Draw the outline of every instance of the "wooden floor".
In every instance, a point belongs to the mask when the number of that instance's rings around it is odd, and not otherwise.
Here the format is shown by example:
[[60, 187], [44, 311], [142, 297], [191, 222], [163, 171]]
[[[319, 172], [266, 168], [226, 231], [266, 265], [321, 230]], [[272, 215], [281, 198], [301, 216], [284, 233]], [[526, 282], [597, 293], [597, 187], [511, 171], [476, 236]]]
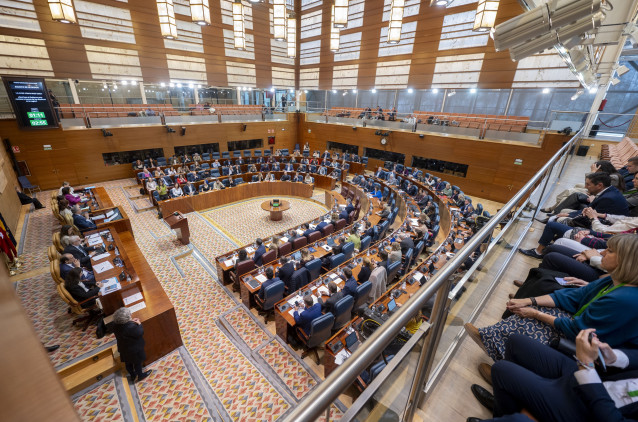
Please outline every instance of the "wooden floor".
[[[417, 420], [432, 422], [461, 422], [472, 416], [487, 420], [492, 417], [491, 413], [479, 404], [470, 391], [470, 386], [475, 383], [491, 389], [478, 373], [477, 367], [480, 362], [492, 363], [491, 359], [465, 334], [448, 366], [421, 409], [417, 413]], [[538, 266], [539, 261], [517, 252], [491, 295], [473, 323], [478, 327], [487, 326], [500, 320], [510, 293], [514, 293], [517, 289], [511, 282], [516, 279], [524, 279], [530, 268]], [[547, 204], [553, 204], [555, 195], [575, 184], [584, 182], [584, 174], [589, 171], [589, 167], [594, 160], [592, 157], [574, 157], [561, 180], [552, 193]], [[544, 225], [536, 221], [523, 241], [521, 247], [528, 248], [536, 246]], [[468, 321], [455, 321], [461, 325]]]

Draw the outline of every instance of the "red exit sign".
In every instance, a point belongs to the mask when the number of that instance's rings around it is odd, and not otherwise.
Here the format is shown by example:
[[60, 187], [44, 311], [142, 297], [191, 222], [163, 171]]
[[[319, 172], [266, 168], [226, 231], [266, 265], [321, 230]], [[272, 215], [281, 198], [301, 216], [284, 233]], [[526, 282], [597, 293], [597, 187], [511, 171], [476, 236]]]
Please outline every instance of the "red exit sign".
[[19, 146], [12, 146], [12, 149], [14, 153], [20, 153], [20, 149]]

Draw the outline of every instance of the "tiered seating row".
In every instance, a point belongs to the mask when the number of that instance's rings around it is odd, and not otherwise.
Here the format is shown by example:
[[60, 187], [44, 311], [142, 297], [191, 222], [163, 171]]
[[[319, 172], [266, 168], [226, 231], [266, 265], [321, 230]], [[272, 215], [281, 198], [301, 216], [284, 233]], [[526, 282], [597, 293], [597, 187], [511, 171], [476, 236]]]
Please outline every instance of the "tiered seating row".
[[601, 154], [600, 156], [601, 160], [609, 160], [618, 170], [627, 164], [629, 158], [636, 156], [638, 156], [638, 147], [634, 141], [628, 137], [626, 137], [619, 143], [614, 145], [606, 144], [602, 145]]
[[172, 104], [115, 104], [111, 105], [103, 104], [61, 104], [59, 108], [61, 118], [82, 118], [86, 115], [94, 118], [127, 117], [139, 117], [139, 113], [150, 109], [157, 117], [162, 113], [167, 116], [176, 116], [180, 114], [179, 111], [174, 109]]
[[[204, 108], [204, 104], [190, 104], [189, 107], [191, 115], [253, 115], [262, 113], [262, 105], [247, 105], [225, 104], [214, 104], [210, 105], [210, 108]], [[211, 109], [215, 110], [211, 113]]]

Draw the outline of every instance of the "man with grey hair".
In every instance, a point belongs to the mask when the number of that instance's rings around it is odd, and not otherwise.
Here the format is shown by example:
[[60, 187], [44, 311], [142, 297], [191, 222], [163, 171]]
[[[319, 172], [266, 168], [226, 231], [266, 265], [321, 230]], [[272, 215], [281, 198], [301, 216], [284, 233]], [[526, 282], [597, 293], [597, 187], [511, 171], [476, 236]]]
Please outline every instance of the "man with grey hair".
[[146, 358], [144, 347], [145, 345], [144, 336], [144, 330], [138, 318], [131, 318], [131, 311], [125, 307], [122, 307], [113, 313], [113, 331], [116, 339], [121, 361], [125, 363], [126, 368], [130, 375], [132, 382], [141, 381], [150, 375], [153, 370], [143, 371], [143, 364]]
[[73, 223], [82, 233], [89, 230], [93, 230], [97, 228], [96, 224], [85, 216], [81, 214], [81, 209], [77, 205], [72, 208], [73, 218]]
[[82, 240], [79, 236], [76, 235], [72, 236], [65, 236], [63, 239], [66, 245], [63, 251], [64, 254], [71, 254], [74, 258], [78, 259], [83, 267], [91, 268], [91, 256], [94, 255], [94, 247], [84, 247], [82, 244]]

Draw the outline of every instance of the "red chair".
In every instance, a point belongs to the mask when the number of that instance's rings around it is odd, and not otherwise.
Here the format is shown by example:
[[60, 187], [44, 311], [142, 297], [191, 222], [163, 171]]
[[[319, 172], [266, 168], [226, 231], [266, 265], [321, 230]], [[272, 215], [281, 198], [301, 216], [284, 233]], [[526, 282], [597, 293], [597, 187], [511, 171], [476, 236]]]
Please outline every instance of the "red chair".
[[235, 272], [230, 272], [230, 277], [233, 283], [233, 291], [240, 291], [240, 284], [241, 276], [249, 272], [250, 272], [256, 268], [254, 261], [252, 259], [248, 259], [239, 263], [235, 265]]
[[277, 258], [277, 251], [275, 250], [270, 250], [268, 251], [262, 255], [262, 264], [265, 265], [273, 261]]
[[337, 231], [341, 230], [345, 227], [347, 223], [345, 219], [339, 219], [336, 223], [335, 231]]
[[284, 256], [292, 252], [292, 243], [290, 242], [286, 242], [280, 246], [279, 249], [279, 257]]
[[308, 241], [308, 240], [305, 236], [301, 236], [301, 237], [294, 239], [292, 245], [292, 250], [295, 251], [307, 245]]
[[319, 232], [318, 230], [313, 232], [308, 235], [308, 244], [313, 243], [317, 241], [321, 238], [322, 235], [320, 231]]

